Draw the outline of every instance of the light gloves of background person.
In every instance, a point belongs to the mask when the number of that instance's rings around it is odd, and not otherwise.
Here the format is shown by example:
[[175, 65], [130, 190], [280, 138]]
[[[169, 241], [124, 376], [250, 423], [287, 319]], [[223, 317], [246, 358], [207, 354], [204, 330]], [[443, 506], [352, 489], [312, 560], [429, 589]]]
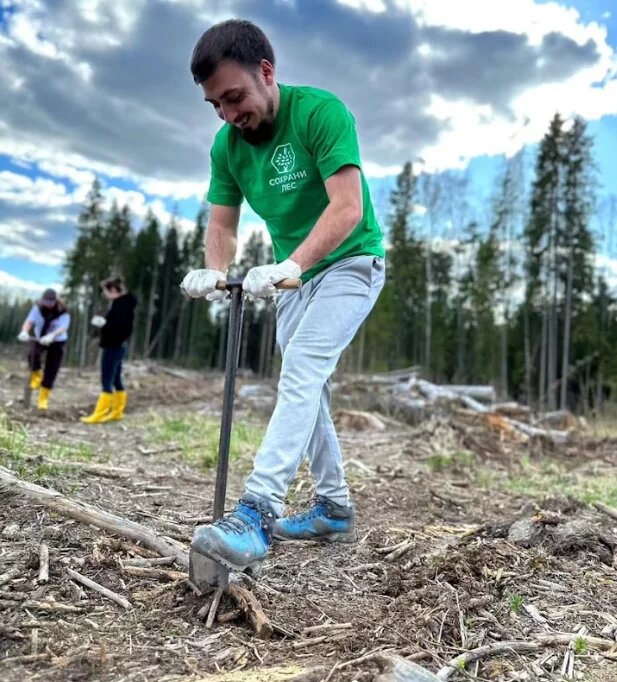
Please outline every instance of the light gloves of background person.
[[91, 321], [91, 325], [100, 329], [100, 328], [104, 327], [106, 323], [106, 319], [104, 316], [100, 315], [96, 315], [92, 317]]
[[[278, 264], [272, 264], [254, 267], [249, 270], [243, 282], [243, 290], [254, 298], [268, 298], [276, 293], [276, 284], [285, 279], [291, 278], [295, 279], [300, 277], [302, 273], [300, 266], [290, 258]], [[181, 285], [182, 289], [192, 298], [205, 298], [210, 301], [221, 300], [226, 296], [228, 292], [215, 290], [217, 281], [226, 279], [226, 274], [221, 271], [206, 269], [200, 269], [188, 272]]]
[[30, 337], [29, 333], [23, 330], [18, 334], [17, 338], [18, 340], [19, 341], [23, 343], [30, 341]]
[[55, 341], [56, 335], [55, 333], [49, 333], [43, 336], [38, 340], [40, 344], [44, 346], [48, 346], [50, 345]]

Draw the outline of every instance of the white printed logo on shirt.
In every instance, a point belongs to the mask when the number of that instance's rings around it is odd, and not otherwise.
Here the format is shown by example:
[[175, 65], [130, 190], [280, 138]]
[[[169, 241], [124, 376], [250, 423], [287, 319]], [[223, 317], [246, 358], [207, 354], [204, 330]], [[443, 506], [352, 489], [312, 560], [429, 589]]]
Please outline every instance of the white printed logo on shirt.
[[289, 143], [277, 146], [272, 157], [271, 162], [279, 174], [288, 173], [292, 171], [295, 165], [296, 157], [292, 145]]

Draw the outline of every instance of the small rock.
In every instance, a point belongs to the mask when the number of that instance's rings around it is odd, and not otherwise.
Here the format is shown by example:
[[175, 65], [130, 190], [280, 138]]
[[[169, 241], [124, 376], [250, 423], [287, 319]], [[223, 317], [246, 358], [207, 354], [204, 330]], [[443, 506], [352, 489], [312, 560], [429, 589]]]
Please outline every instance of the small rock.
[[10, 540], [15, 540], [19, 539], [22, 535], [20, 525], [13, 523], [8, 525], [2, 530], [1, 535], [6, 538]]
[[522, 519], [514, 522], [510, 527], [507, 540], [523, 547], [530, 547], [534, 545], [541, 535], [541, 530], [537, 523], [530, 519]]

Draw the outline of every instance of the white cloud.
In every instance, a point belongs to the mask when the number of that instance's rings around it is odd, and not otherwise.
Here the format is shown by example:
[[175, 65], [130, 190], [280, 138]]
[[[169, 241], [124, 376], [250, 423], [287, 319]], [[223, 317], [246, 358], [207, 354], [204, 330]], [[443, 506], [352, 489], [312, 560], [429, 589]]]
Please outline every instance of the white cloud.
[[382, 13], [388, 9], [382, 0], [337, 0], [340, 4], [356, 8], [356, 9], [365, 10], [376, 13]]
[[62, 286], [57, 283], [47, 283], [43, 284], [30, 280], [20, 278], [0, 269], [0, 288], [4, 293], [19, 294], [24, 297], [39, 297], [44, 289], [50, 287], [54, 288], [59, 292]]
[[202, 198], [208, 190], [209, 182], [194, 182], [170, 181], [151, 179], [144, 179], [139, 184], [145, 193], [163, 197], [169, 197], [177, 200], [195, 198]]
[[0, 201], [31, 207], [41, 207], [52, 208], [70, 205], [74, 201], [63, 184], [39, 177], [35, 178], [9, 171], [0, 171]]
[[603, 276], [613, 294], [617, 293], [617, 259], [606, 255], [597, 253], [595, 256], [595, 265], [597, 272]]

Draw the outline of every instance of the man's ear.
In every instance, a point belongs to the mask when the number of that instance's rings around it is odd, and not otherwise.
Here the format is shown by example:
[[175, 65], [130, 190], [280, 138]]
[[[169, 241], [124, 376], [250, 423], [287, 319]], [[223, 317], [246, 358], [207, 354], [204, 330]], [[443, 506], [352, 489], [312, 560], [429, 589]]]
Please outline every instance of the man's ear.
[[259, 69], [261, 75], [264, 81], [265, 85], [270, 86], [274, 83], [274, 66], [267, 60], [263, 59], [260, 64]]

